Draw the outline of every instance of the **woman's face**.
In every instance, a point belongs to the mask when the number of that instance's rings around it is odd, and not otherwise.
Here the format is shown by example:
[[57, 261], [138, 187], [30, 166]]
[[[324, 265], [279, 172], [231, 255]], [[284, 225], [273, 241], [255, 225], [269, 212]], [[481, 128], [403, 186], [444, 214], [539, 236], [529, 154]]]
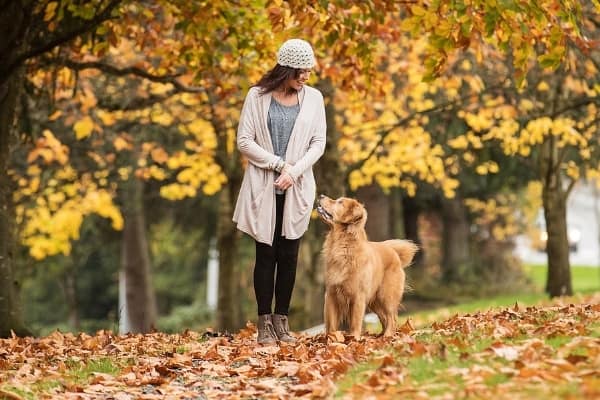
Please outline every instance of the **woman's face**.
[[307, 80], [310, 76], [311, 70], [309, 69], [298, 69], [295, 77], [288, 79], [285, 83], [286, 89], [291, 89], [295, 91], [300, 91]]

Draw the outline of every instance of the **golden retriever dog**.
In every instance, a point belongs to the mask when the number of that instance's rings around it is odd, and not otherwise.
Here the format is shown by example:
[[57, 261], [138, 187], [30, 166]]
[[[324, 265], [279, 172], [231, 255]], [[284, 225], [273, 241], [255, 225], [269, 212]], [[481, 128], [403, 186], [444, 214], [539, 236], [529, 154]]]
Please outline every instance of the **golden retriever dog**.
[[321, 194], [318, 201], [317, 210], [320, 217], [330, 228], [325, 240], [323, 250], [325, 262], [325, 299], [324, 312], [326, 333], [336, 331], [341, 321], [347, 321], [351, 334], [356, 338], [360, 337], [365, 313], [368, 308], [378, 316], [383, 328], [382, 336], [393, 336], [396, 326], [397, 312], [402, 299], [405, 283], [405, 269], [412, 261], [418, 247], [409, 240], [388, 240], [381, 242], [369, 242], [364, 228], [367, 220], [367, 212], [364, 206], [356, 200], [343, 197], [335, 200]]

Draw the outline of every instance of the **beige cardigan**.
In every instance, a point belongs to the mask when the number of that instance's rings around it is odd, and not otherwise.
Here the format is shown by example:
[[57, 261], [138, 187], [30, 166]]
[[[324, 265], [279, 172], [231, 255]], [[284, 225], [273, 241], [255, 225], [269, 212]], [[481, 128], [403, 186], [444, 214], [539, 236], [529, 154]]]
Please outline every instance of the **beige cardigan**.
[[[233, 217], [238, 229], [248, 234], [259, 242], [271, 245], [273, 241], [275, 222], [275, 202], [274, 173], [273, 169], [279, 158], [275, 155], [267, 123], [268, 113], [272, 95], [268, 93], [260, 96], [260, 88], [254, 87], [248, 91], [241, 113], [237, 135], [237, 146], [241, 153], [249, 160], [241, 186]], [[289, 172], [295, 182], [287, 191], [283, 214], [282, 235], [289, 239], [299, 239], [307, 230], [316, 193], [316, 187], [312, 167], [324, 152], [326, 137], [326, 123], [324, 103], [321, 93], [314, 88], [305, 85], [299, 94], [300, 110], [290, 136], [285, 159], [287, 163], [293, 165]]]

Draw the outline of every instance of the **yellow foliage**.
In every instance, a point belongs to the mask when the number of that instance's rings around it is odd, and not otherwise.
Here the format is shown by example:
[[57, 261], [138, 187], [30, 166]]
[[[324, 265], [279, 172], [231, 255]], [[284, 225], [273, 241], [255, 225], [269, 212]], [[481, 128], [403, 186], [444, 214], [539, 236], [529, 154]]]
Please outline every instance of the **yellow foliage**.
[[107, 126], [111, 126], [115, 124], [117, 120], [116, 114], [111, 112], [106, 111], [102, 109], [98, 109], [97, 111], [96, 109], [96, 115], [101, 121], [103, 125]]
[[467, 113], [465, 115], [465, 121], [474, 131], [479, 132], [491, 128], [494, 122], [492, 119], [480, 112], [479, 114]]
[[[72, 184], [64, 187], [56, 186], [46, 193], [46, 197], [36, 197], [36, 207], [28, 208], [22, 206], [17, 208], [17, 219], [23, 223], [21, 238], [23, 244], [27, 246], [32, 257], [39, 259], [58, 254], [68, 255], [71, 250], [71, 242], [79, 238], [80, 227], [85, 216], [94, 213], [110, 219], [114, 229], [119, 230], [123, 228], [123, 220], [119, 210], [112, 201], [112, 194], [103, 189], [98, 190], [93, 186], [85, 187], [80, 184]], [[80, 192], [85, 194], [80, 197]]]
[[162, 164], [168, 161], [169, 157], [166, 151], [161, 147], [157, 147], [157, 148], [152, 149], [150, 153], [152, 160], [156, 162], [157, 163]]
[[201, 141], [206, 137], [212, 136], [214, 135], [214, 131], [213, 127], [211, 123], [203, 119], [198, 118], [187, 124], [186, 129], [194, 135], [195, 135], [198, 140]]
[[128, 150], [134, 149], [133, 148], [133, 144], [131, 143], [121, 136], [117, 136], [113, 141], [113, 145], [117, 151]]
[[47, 22], [53, 19], [56, 14], [56, 10], [58, 5], [58, 1], [52, 1], [47, 4], [44, 15], [44, 21]]
[[452, 148], [457, 149], [465, 149], [469, 146], [469, 142], [466, 136], [462, 135], [448, 141], [448, 145]]
[[533, 109], [534, 109], [534, 104], [531, 100], [525, 99], [521, 99], [519, 102], [519, 108], [524, 111], [529, 111]]
[[74, 124], [73, 129], [78, 140], [81, 140], [87, 137], [91, 134], [93, 130], [95, 125], [93, 121], [90, 116], [85, 116]]
[[196, 189], [189, 185], [182, 184], [176, 183], [161, 186], [160, 191], [160, 195], [166, 199], [174, 201], [183, 199], [187, 197], [191, 197], [196, 195]]
[[117, 171], [121, 180], [126, 181], [128, 180], [131, 172], [131, 167], [121, 167]]
[[161, 95], [165, 94], [173, 89], [173, 85], [169, 83], [154, 83], [154, 82], [150, 84], [150, 93], [154, 95]]
[[567, 162], [566, 171], [567, 176], [568, 176], [574, 180], [578, 180], [580, 177], [580, 172], [579, 168], [575, 162], [571, 161]]
[[149, 169], [151, 179], [152, 178], [161, 181], [167, 178], [166, 172], [163, 169], [158, 167], [154, 165], [152, 165]]
[[173, 123], [174, 119], [172, 115], [170, 113], [157, 109], [156, 109], [151, 112], [150, 117], [152, 122], [164, 126], [169, 126]]
[[541, 81], [537, 86], [537, 90], [542, 92], [547, 91], [550, 89], [548, 83], [544, 81]]
[[200, 103], [200, 99], [198, 95], [193, 94], [189, 93], [183, 93], [180, 97], [181, 102], [185, 105], [188, 106], [192, 106], [196, 105]]

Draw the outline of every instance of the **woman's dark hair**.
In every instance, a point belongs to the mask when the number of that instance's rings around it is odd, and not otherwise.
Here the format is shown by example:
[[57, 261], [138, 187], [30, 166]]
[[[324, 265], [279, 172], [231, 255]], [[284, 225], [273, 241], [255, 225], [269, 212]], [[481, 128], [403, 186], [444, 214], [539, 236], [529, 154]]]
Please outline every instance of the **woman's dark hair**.
[[260, 88], [260, 95], [264, 94], [269, 93], [275, 90], [281, 86], [286, 80], [298, 78], [300, 70], [291, 67], [283, 66], [277, 63], [274, 68], [263, 75], [261, 79], [254, 85]]

